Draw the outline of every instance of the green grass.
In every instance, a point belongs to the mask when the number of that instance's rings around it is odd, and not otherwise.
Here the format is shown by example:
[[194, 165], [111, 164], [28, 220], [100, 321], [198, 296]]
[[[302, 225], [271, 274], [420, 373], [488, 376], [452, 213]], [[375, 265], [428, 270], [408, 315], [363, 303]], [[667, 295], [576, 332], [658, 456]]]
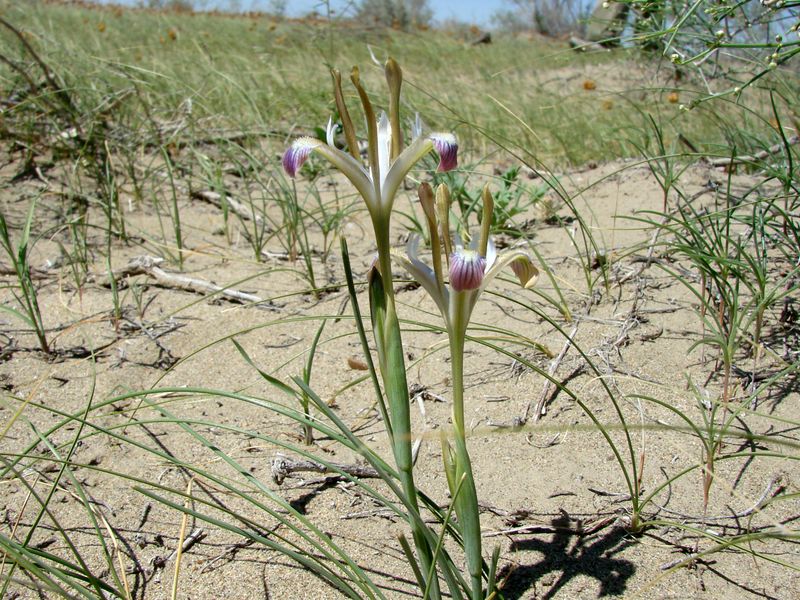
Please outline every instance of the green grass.
[[[194, 119], [211, 135], [218, 128], [284, 139], [296, 130], [307, 131], [323, 124], [335, 110], [330, 95], [329, 65], [347, 73], [351, 65], [360, 65], [368, 90], [378, 92], [382, 77], [381, 69], [371, 68], [370, 49], [380, 61], [391, 54], [404, 68], [406, 115], [418, 110], [433, 129], [455, 130], [464, 149], [486, 154], [499, 144], [534, 149], [538, 160], [549, 165], [564, 165], [636, 155], [636, 149], [625, 141], [648, 124], [646, 113], [655, 115], [667, 138], [674, 139], [680, 132], [703, 151], [727, 149], [731, 129], [744, 129], [751, 138], [773, 137], [767, 124], [746, 115], [747, 99], [721, 109], [682, 111], [678, 107], [704, 95], [707, 90], [690, 78], [676, 79], [677, 69], [664, 60], [642, 65], [637, 49], [622, 49], [609, 53], [581, 54], [570, 50], [564, 41], [497, 35], [491, 45], [472, 46], [441, 31], [397, 32], [321, 22], [278, 22], [269, 18], [81, 8], [39, 2], [1, 2], [4, 17], [22, 31], [41, 57], [64, 81], [83, 112], [142, 133], [152, 131], [147, 122], [177, 121], [187, 100], [192, 101]], [[9, 59], [29, 61], [6, 30], [0, 33], [0, 52]], [[0, 64], [0, 85], [8, 90], [24, 87], [19, 76]], [[609, 66], [624, 74], [623, 80], [609, 74]], [[671, 91], [679, 92], [679, 102], [670, 102]], [[103, 113], [113, 99], [113, 110]]]
[[[497, 35], [492, 45], [475, 47], [443, 31], [395, 32], [327, 22], [278, 22], [265, 17], [164, 13], [0, 0], [0, 84], [0, 137], [13, 172], [3, 186], [0, 213], [5, 262], [0, 309], [22, 329], [3, 334], [3, 358], [40, 347], [53, 361], [73, 359], [64, 339], [91, 322], [123, 358], [132, 320], [170, 360], [148, 380], [110, 387], [90, 354], [88, 389], [56, 398], [48, 375], [0, 397], [0, 407], [9, 417], [0, 428], [0, 482], [26, 492], [29, 502], [0, 536], [0, 595], [26, 587], [57, 595], [132, 597], [126, 570], [138, 554], [112, 526], [82, 474], [94, 473], [173, 516], [184, 516], [181, 540], [189, 517], [260, 550], [276, 550], [352, 598], [390, 596], [375, 572], [273, 486], [259, 456], [249, 458], [234, 441], [321, 462], [405, 525], [398, 542], [407, 560], [401, 574], [426, 597], [478, 598], [494, 586], [499, 555], [482, 551], [475, 482], [456, 477], [455, 462], [435, 473], [449, 476], [452, 502], [444, 509], [413, 482], [412, 437], [444, 433], [411, 430], [407, 375], [443, 350], [446, 320], [399, 295], [395, 315], [394, 286], [372, 271], [370, 314], [362, 320], [364, 282], [353, 279], [342, 229], [366, 219], [364, 203], [319, 160], [309, 160], [296, 182], [281, 173], [279, 154], [295, 135], [312, 132], [336, 112], [328, 68], [358, 65], [374, 106], [386, 109], [383, 74], [369, 56], [397, 58], [404, 70], [403, 116], [420, 113], [432, 129], [457, 132], [462, 153], [461, 170], [436, 177], [452, 186], [453, 205], [439, 204], [437, 219], [464, 232], [483, 224], [534, 254], [542, 275], [540, 287], [518, 295], [501, 290], [488, 299], [518, 320], [512, 329], [484, 315], [463, 333], [471, 369], [489, 355], [522, 367], [560, 391], [558, 401], [583, 416], [554, 424], [558, 433], [594, 434], [607, 445], [601, 472], [627, 493], [618, 525], [633, 537], [657, 532], [660, 547], [675, 529], [689, 537], [668, 538], [686, 559], [663, 575], [706, 555], [734, 550], [796, 572], [800, 567], [788, 557], [797, 544], [795, 482], [767, 492], [738, 527], [714, 527], [729, 515], [725, 495], [730, 469], [771, 473], [771, 461], [792, 465], [798, 460], [797, 417], [787, 406], [797, 397], [798, 316], [790, 310], [798, 291], [798, 146], [788, 143], [798, 126], [797, 80], [790, 69], [731, 71], [705, 82], [699, 71], [629, 49], [578, 55], [562, 41]], [[155, 296], [144, 278], [119, 289], [112, 273], [117, 256], [143, 252], [166, 258], [172, 271], [238, 262], [250, 268], [232, 286], [266, 283], [265, 313], [246, 306], [231, 330], [217, 309], [176, 360], [156, 337], [157, 327], [182, 317], [214, 294], [147, 308]], [[609, 309], [614, 323], [630, 303], [628, 319], [644, 325], [658, 313], [637, 312], [639, 302], [685, 303], [687, 349], [665, 373], [687, 370], [686, 381], [649, 387], [613, 368], [630, 339], [611, 326], [593, 338], [582, 331]], [[590, 195], [602, 181], [589, 175], [581, 185], [554, 174], [560, 168], [633, 156], [605, 178], [648, 172], [662, 192], [654, 206], [641, 207], [626, 224], [640, 230], [642, 242], [617, 249], [599, 234]], [[322, 395], [332, 371], [329, 348], [358, 339], [366, 370], [327, 394], [360, 398], [389, 434], [381, 456], [376, 441]], [[754, 153], [778, 145], [776, 150], [737, 167], [751, 174], [744, 190], [729, 167], [728, 180], [690, 195], [685, 178], [699, 159]], [[419, 205], [409, 204], [383, 229], [381, 273], [391, 272], [388, 253], [400, 223], [434, 241], [439, 234]], [[170, 469], [184, 480], [134, 472], [135, 462], [92, 464], [83, 453], [96, 440]], [[93, 315], [54, 328], [55, 295], [67, 306], [91, 288]], [[557, 354], [540, 340], [545, 331], [586, 367], [574, 381], [547, 366]], [[377, 484], [353, 477], [314, 444], [366, 461], [382, 479]], [[531, 224], [545, 223], [573, 242], [565, 256], [551, 256]], [[39, 244], [59, 248], [68, 275], [57, 281], [39, 267]], [[206, 386], [194, 360], [209, 356], [239, 375]], [[261, 347], [273, 330], [308, 327], [303, 343]], [[493, 166], [496, 220], [489, 222], [480, 188]], [[540, 432], [526, 412], [507, 427], [509, 435]], [[352, 85], [342, 87], [361, 138], [365, 129]], [[664, 454], [659, 438], [670, 435], [691, 450], [684, 456]], [[218, 206], [203, 205], [203, 225], [191, 221], [202, 191], [216, 193]], [[462, 405], [459, 469], [464, 470], [467, 438], [485, 435], [480, 428], [466, 432]], [[257, 408], [266, 428], [236, 419], [238, 407]], [[460, 354], [457, 368], [444, 386], [465, 396]], [[75, 512], [56, 500], [66, 488], [83, 507]], [[277, 292], [270, 287], [281, 270], [295, 276]], [[729, 88], [758, 73], [751, 87], [733, 95]], [[76, 526], [87, 531], [93, 547], [78, 541]], [[672, 488], [685, 515], [671, 510]], [[47, 286], [50, 294], [41, 307], [36, 296]], [[51, 533], [59, 546], [38, 546]], [[111, 293], [97, 291], [111, 277]], [[471, 574], [460, 567], [470, 553]]]

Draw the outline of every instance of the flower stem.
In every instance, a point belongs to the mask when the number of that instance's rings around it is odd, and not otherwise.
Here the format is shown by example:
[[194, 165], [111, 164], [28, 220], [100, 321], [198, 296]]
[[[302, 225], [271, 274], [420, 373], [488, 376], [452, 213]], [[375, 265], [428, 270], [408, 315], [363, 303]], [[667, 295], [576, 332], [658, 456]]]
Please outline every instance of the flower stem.
[[[411, 438], [410, 405], [406, 375], [405, 360], [400, 328], [395, 305], [388, 236], [380, 235], [376, 226], [376, 237], [378, 242], [379, 268], [383, 288], [384, 316], [383, 321], [374, 325], [383, 329], [375, 335], [384, 387], [388, 401], [392, 433], [392, 448], [402, 487], [409, 505], [419, 514], [418, 496], [413, 476], [413, 464]], [[434, 572], [434, 576], [428, 584], [432, 598], [440, 598], [438, 582], [432, 565], [434, 558], [424, 526], [420, 519], [409, 518], [413, 537], [422, 566], [422, 573]]]
[[469, 292], [455, 292], [453, 318], [451, 324], [450, 338], [451, 364], [451, 377], [453, 388], [453, 398], [452, 417], [454, 430], [455, 464], [453, 481], [459, 481], [463, 478], [460, 491], [454, 498], [456, 512], [461, 527], [468, 569], [470, 574], [473, 600], [481, 600], [483, 596], [481, 575], [483, 563], [482, 557], [479, 509], [471, 462], [467, 448], [464, 409], [464, 391], [463, 376], [464, 350], [466, 330], [468, 319]]

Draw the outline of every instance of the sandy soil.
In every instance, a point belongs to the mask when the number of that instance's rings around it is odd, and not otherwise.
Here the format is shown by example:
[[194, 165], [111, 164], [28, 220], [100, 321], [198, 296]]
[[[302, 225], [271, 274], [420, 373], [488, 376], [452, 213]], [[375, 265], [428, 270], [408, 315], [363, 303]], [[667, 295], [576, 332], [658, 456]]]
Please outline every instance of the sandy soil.
[[[793, 521], [799, 515], [797, 470], [791, 449], [777, 441], [797, 442], [797, 431], [778, 419], [800, 419], [797, 389], [792, 381], [763, 393], [757, 413], [745, 415], [735, 429], [784, 436], [758, 444], [776, 457], [720, 460], [704, 524], [702, 480], [697, 469], [678, 479], [644, 511], [659, 522], [637, 537], [624, 528], [630, 505], [623, 475], [608, 444], [572, 396], [546, 391], [546, 414], [536, 423], [533, 414], [547, 381], [519, 359], [547, 371], [553, 359], [533, 345], [514, 344], [502, 331], [519, 333], [558, 356], [569, 332], [586, 356], [570, 347], [554, 374], [603, 424], [619, 424], [610, 392], [628, 422], [648, 426], [633, 435], [636, 462], [643, 460], [642, 485], [645, 494], [702, 459], [698, 437], [665, 426], [682, 424], [673, 413], [641, 397], [655, 397], [702, 423], [702, 411], [687, 382], [716, 399], [721, 385], [714, 349], [697, 344], [703, 334], [696, 299], [657, 263], [642, 263], [653, 230], [638, 220], [661, 207], [661, 190], [645, 165], [615, 162], [559, 175], [608, 259], [607, 285], [599, 268], [591, 270], [591, 293], [579, 261], [569, 213], [550, 192], [561, 221], [546, 224], [538, 207], [519, 220], [564, 292], [574, 318], [568, 323], [538, 296], [503, 281], [481, 301], [473, 319], [474, 336], [498, 343], [508, 355], [471, 342], [467, 356], [467, 412], [487, 551], [499, 544], [506, 599], [625, 597], [662, 598], [791, 598], [798, 588], [797, 573], [780, 562], [798, 563], [791, 543], [753, 542], [758, 559], [730, 548], [671, 571], [664, 567], [715, 545], [692, 528], [726, 536]], [[285, 380], [300, 374], [322, 317], [349, 315], [337, 242], [324, 265], [318, 252], [313, 258], [318, 281], [334, 285], [319, 299], [308, 293], [300, 262], [287, 261], [277, 238], [267, 242], [264, 262], [256, 262], [244, 235], [251, 222], [231, 219], [229, 243], [219, 209], [184, 192], [179, 199], [186, 251], [184, 274], [269, 299], [254, 307], [160, 286], [143, 274], [119, 282], [123, 319], [115, 324], [103, 255], [104, 232], [93, 229], [89, 281], [78, 291], [68, 265], [54, 266], [69, 235], [62, 225], [70, 203], [36, 178], [6, 185], [2, 208], [18, 225], [32, 196], [40, 196], [32, 258], [40, 300], [55, 353], [49, 358], [34, 350], [36, 340], [10, 316], [0, 312], [3, 453], [29, 452], [16, 474], [0, 482], [4, 534], [23, 539], [39, 511], [30, 489], [45, 498], [59, 469], [47, 444], [66, 454], [79, 428], [77, 421], [47, 433], [65, 415], [91, 409], [72, 457], [73, 473], [91, 499], [87, 509], [74, 483], [63, 477], [31, 542], [51, 552], [69, 553], [53, 521], [68, 532], [96, 573], [107, 576], [90, 513], [111, 549], [117, 547], [135, 598], [169, 598], [175, 560], [170, 558], [181, 530], [181, 514], [138, 491], [164, 485], [181, 492], [191, 485], [197, 511], [215, 513], [203, 501], [245, 513], [261, 531], [276, 527], [274, 517], [244, 503], [209, 477], [192, 477], [174, 461], [188, 462], [244, 490], [253, 485], [172, 420], [193, 419], [196, 431], [234, 459], [265, 487], [252, 496], [275, 509], [268, 495], [284, 499], [335, 540], [383, 584], [388, 598], [412, 597], [413, 587], [396, 536], [407, 529], [351, 484], [313, 474], [297, 474], [278, 486], [271, 480], [270, 462], [281, 449], [247, 433], [256, 431], [283, 443], [300, 444], [298, 425], [266, 408], [210, 392], [180, 392], [180, 387], [242, 393], [293, 406], [245, 362], [230, 340], [238, 341], [261, 369]], [[239, 547], [240, 538], [191, 518], [186, 531], [202, 530], [204, 537], [184, 553], [177, 587], [184, 598], [338, 598], [325, 584], [284, 557], [259, 546]], [[437, 433], [449, 422], [449, 370], [443, 336], [415, 325], [441, 323], [424, 291], [402, 286], [398, 295], [409, 360], [409, 383], [422, 391], [413, 411], [415, 433], [423, 439], [417, 464], [419, 487], [444, 506], [448, 500]], [[328, 320], [313, 366], [311, 385], [370, 446], [390, 457], [368, 382], [358, 367], [360, 348], [351, 319]], [[126, 194], [122, 203], [132, 242], [113, 241], [112, 266], [120, 270], [135, 256], [172, 252], [151, 206], [139, 206]], [[367, 214], [349, 195], [342, 198], [353, 205], [342, 224], [358, 279], [363, 277], [373, 253]], [[698, 164], [685, 171], [680, 186], [699, 205], [713, 205], [715, 184], [726, 183], [726, 173]], [[322, 437], [309, 451], [341, 463], [359, 460]], [[792, 333], [780, 328], [778, 306], [767, 315], [768, 341], [777, 350]], [[351, 191], [337, 178], [322, 190], [324, 201]], [[733, 189], [746, 189], [753, 179], [736, 174]], [[164, 390], [146, 398], [125, 394], [151, 388]], [[538, 290], [553, 295], [553, 284], [543, 275]], [[723, 455], [753, 449], [744, 441], [739, 449], [726, 444]], [[322, 251], [323, 236], [313, 228], [311, 243]], [[398, 245], [406, 234], [400, 217], [395, 222]], [[766, 357], [760, 368], [774, 372], [778, 362]], [[34, 598], [35, 593], [18, 588], [11, 597]], [[13, 306], [10, 289], [4, 288], [0, 301]], [[615, 426], [609, 434], [620, 445], [623, 433]], [[2, 174], [7, 182], [17, 165], [10, 163]], [[242, 195], [241, 182], [231, 181], [231, 192]], [[737, 377], [735, 391], [741, 398], [745, 383]], [[92, 222], [102, 224], [101, 213], [91, 210]], [[525, 428], [509, 428], [528, 414]], [[411, 210], [405, 196], [399, 209]]]

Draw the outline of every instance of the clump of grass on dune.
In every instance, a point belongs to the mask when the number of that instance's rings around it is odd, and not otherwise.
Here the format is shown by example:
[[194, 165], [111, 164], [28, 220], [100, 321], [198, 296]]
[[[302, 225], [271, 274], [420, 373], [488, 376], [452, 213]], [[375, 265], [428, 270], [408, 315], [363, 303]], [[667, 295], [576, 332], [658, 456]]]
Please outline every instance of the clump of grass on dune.
[[[424, 114], [432, 128], [456, 128], [462, 144], [479, 152], [493, 151], [495, 143], [535, 149], [538, 158], [550, 164], [567, 165], [636, 154], [623, 140], [629, 130], [640, 130], [647, 122], [641, 111], [660, 112], [668, 136], [686, 135], [704, 150], [726, 143], [726, 134], [718, 121], [732, 122], [741, 109], [708, 112], [697, 110], [681, 115], [680, 104], [687, 104], [700, 93], [670, 67], [639, 65], [635, 49], [589, 55], [571, 51], [564, 41], [496, 35], [493, 44], [474, 46], [439, 30], [404, 32], [363, 28], [347, 22], [276, 21], [266, 16], [230, 16], [133, 10], [93, 9], [38, 2], [28, 3], [5, 2], [5, 17], [22, 30], [47, 63], [61, 75], [74, 92], [100, 105], [109, 94], [130, 94], [113, 107], [117, 114], [129, 112], [132, 126], [145, 120], [141, 103], [146, 102], [153, 117], [168, 121], [187, 99], [192, 99], [196, 117], [206, 123], [284, 137], [296, 128], [306, 130], [323, 124], [335, 110], [327, 94], [329, 65], [370, 65], [370, 51], [381, 60], [390, 55], [403, 61], [407, 86], [406, 105]], [[366, 67], [361, 72], [368, 89], [376, 89], [382, 76], [379, 69]], [[1, 52], [10, 58], [19, 57], [13, 38], [0, 37]], [[624, 80], [611, 73], [612, 69], [626, 74]], [[763, 135], [764, 123], [752, 125]], [[2, 70], [8, 86], [12, 74]], [[674, 95], [665, 94], [665, 85]]]

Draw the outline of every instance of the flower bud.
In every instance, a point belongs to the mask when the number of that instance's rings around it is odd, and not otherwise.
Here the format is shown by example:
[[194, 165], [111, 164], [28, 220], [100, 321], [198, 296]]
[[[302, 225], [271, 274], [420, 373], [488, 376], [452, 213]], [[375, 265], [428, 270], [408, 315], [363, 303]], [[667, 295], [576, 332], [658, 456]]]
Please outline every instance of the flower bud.
[[434, 133], [430, 135], [430, 139], [436, 151], [439, 155], [440, 160], [437, 172], [445, 172], [457, 168], [457, 157], [458, 145], [454, 135], [446, 133]]
[[286, 172], [290, 177], [294, 178], [297, 172], [313, 150], [320, 145], [319, 140], [307, 137], [302, 137], [295, 140], [293, 144], [286, 150], [281, 161]]
[[539, 271], [527, 257], [521, 257], [511, 262], [511, 269], [514, 272], [523, 288], [528, 289], [532, 288], [538, 279], [539, 275]]
[[471, 250], [463, 250], [452, 255], [450, 261], [450, 284], [453, 289], [458, 292], [474, 290], [479, 288], [483, 280], [486, 264], [486, 259], [476, 252]]

